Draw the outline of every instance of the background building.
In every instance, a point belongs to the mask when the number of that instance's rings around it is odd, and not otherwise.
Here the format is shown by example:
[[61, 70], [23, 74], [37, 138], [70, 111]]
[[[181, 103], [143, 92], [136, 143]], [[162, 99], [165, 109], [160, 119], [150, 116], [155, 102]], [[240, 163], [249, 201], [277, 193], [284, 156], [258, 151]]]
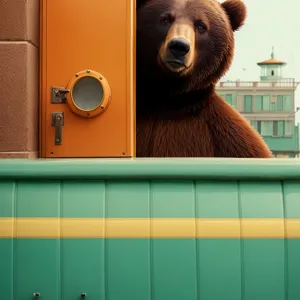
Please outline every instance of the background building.
[[299, 110], [295, 105], [295, 93], [298, 83], [292, 78], [284, 78], [282, 70], [286, 63], [274, 57], [273, 51], [270, 59], [257, 63], [261, 69], [260, 81], [245, 82], [237, 80], [237, 81], [218, 82], [217, 89], [218, 94], [248, 119], [251, 124], [262, 136], [276, 157], [298, 157], [299, 152], [299, 125], [295, 125], [295, 113]]

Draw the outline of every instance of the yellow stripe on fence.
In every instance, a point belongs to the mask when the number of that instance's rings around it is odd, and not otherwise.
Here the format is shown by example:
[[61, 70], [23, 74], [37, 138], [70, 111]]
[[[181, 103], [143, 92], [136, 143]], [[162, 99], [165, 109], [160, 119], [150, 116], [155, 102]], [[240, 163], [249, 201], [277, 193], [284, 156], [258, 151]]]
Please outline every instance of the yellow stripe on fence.
[[0, 238], [108, 238], [300, 238], [300, 219], [237, 219], [233, 218], [229, 219], [210, 219], [178, 218], [171, 219], [169, 218], [140, 218], [120, 218], [116, 219], [108, 218], [99, 219], [95, 218], [0, 218]]

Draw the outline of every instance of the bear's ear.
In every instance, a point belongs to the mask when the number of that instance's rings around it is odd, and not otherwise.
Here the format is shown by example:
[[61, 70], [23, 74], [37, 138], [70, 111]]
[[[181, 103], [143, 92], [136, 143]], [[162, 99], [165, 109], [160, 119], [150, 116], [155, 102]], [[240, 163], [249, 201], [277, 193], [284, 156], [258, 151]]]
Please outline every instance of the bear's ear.
[[227, 14], [229, 18], [233, 32], [237, 30], [243, 25], [247, 15], [247, 10], [245, 5], [242, 0], [227, 0], [220, 4], [221, 5]]

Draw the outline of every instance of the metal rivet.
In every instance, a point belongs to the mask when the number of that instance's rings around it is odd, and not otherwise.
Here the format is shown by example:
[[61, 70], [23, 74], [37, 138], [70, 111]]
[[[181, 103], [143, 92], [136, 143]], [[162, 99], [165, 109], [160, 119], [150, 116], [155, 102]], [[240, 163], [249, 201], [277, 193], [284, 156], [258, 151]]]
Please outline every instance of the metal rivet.
[[101, 109], [104, 109], [105, 108], [104, 105], [101, 105]]
[[90, 113], [87, 113], [87, 116], [90, 116]]
[[40, 293], [39, 292], [35, 292], [34, 294], [33, 292], [33, 296], [36, 298], [40, 297]]
[[78, 77], [80, 75], [76, 74], [75, 73], [75, 77]]
[[122, 151], [122, 155], [125, 155], [127, 153], [123, 152]]
[[85, 71], [88, 73], [90, 73], [90, 70]]
[[100, 77], [98, 78], [101, 80], [104, 78]]

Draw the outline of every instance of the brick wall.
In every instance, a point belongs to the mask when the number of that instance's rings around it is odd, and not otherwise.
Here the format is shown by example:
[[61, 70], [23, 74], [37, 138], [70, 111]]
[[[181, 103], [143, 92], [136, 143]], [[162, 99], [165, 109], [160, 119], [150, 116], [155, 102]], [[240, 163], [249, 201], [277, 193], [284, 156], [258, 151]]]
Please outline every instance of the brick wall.
[[0, 158], [36, 158], [38, 155], [38, 122], [39, 80], [39, 0], [0, 0]]

